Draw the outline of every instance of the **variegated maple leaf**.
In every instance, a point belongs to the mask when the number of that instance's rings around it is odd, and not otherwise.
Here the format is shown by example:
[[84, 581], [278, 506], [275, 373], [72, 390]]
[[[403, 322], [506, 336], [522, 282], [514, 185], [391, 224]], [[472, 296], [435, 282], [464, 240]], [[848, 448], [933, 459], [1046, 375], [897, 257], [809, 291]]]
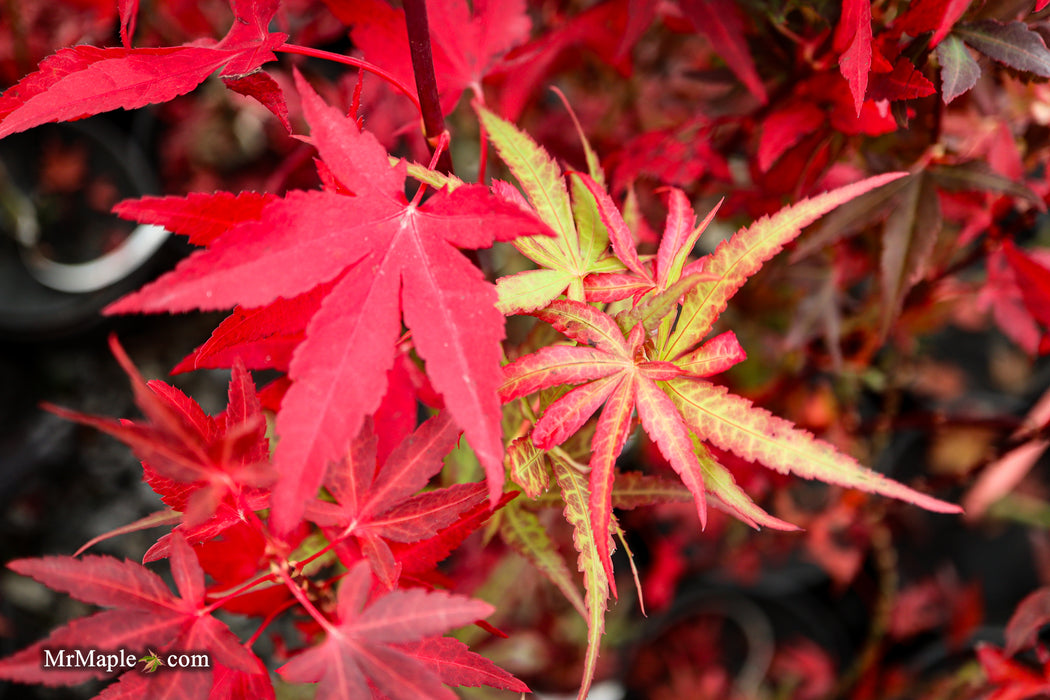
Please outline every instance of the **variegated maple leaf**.
[[[578, 178], [573, 180], [572, 198], [561, 169], [552, 157], [529, 136], [481, 106], [477, 108], [480, 120], [504, 161], [521, 184], [525, 197], [506, 182], [495, 183], [494, 188], [502, 198], [526, 209], [531, 205], [537, 216], [554, 232], [553, 236], [521, 236], [514, 240], [514, 247], [542, 268], [503, 277], [497, 281], [498, 308], [506, 314], [526, 312], [541, 308], [564, 292], [571, 299], [583, 300], [583, 279], [594, 273], [615, 271], [623, 268], [624, 262], [607, 254], [610, 233], [600, 225], [597, 206], [591, 193]], [[600, 169], [587, 141], [583, 139], [593, 180], [601, 181]]]
[[843, 202], [902, 175], [888, 173], [804, 201], [743, 229], [699, 262], [686, 264], [686, 256], [710, 217], [699, 228], [683, 194], [671, 194], [673, 203], [652, 274], [623, 239], [627, 225], [606, 195], [589, 182], [601, 215], [617, 253], [637, 281], [621, 287], [642, 295], [638, 303], [614, 317], [582, 301], [558, 300], [531, 314], [553, 326], [577, 344], [547, 346], [506, 366], [501, 396], [505, 402], [559, 385], [579, 385], [550, 404], [531, 430], [534, 445], [548, 451], [573, 436], [603, 404], [591, 446], [589, 508], [594, 545], [611, 583], [612, 575], [609, 547], [615, 462], [631, 430], [634, 413], [692, 493], [702, 524], [706, 518], [706, 498], [709, 491], [746, 523], [788, 529], [794, 527], [765, 513], [735, 484], [729, 471], [718, 464], [705, 442], [780, 471], [898, 498], [938, 512], [957, 512], [959, 507], [922, 494], [865, 468], [830, 445], [706, 379], [746, 357], [731, 330], [702, 343], [733, 294], [768, 260], [812, 221]]

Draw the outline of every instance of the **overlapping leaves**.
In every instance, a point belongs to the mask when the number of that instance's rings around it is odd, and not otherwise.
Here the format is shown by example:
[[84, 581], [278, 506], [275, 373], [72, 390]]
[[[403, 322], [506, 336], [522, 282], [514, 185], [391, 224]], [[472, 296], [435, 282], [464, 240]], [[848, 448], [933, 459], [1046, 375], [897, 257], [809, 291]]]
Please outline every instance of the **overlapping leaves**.
[[[105, 670], [96, 668], [58, 669], [42, 668], [43, 650], [82, 649], [88, 642], [97, 652], [108, 653], [151, 648], [162, 652], [169, 648], [181, 651], [189, 649], [210, 654], [216, 665], [236, 674], [257, 675], [260, 662], [223, 623], [213, 617], [205, 604], [204, 573], [193, 551], [180, 534], [172, 538], [171, 556], [173, 577], [179, 594], [174, 596], [157, 574], [136, 563], [103, 556], [69, 557], [50, 557], [12, 561], [9, 567], [79, 600], [109, 609], [75, 621], [57, 630], [48, 638], [0, 661], [0, 677], [10, 680], [58, 685], [75, 684], [105, 675]], [[134, 671], [124, 674], [126, 684], [138, 686], [140, 697], [188, 697], [205, 697], [212, 687], [212, 669], [175, 669], [155, 676], [145, 676]]]
[[277, 670], [286, 680], [294, 682], [318, 682], [318, 699], [373, 697], [372, 687], [391, 700], [426, 698], [454, 700], [457, 696], [446, 685], [474, 686], [488, 685], [520, 692], [529, 692], [526, 686], [455, 640], [437, 635], [488, 616], [494, 610], [487, 603], [441, 592], [428, 592], [418, 589], [393, 591], [377, 597], [370, 602], [371, 578], [367, 565], [361, 561], [343, 578], [338, 593], [338, 623], [327, 625], [327, 636], [324, 642], [301, 653]]
[[[240, 362], [235, 363], [228, 391], [228, 408], [218, 419], [206, 414], [199, 405], [176, 388], [159, 381], [145, 382], [115, 339], [111, 339], [111, 347], [130, 379], [137, 405], [148, 420], [140, 422], [113, 420], [51, 407], [58, 414], [101, 430], [128, 444], [143, 462], [145, 478], [171, 509], [181, 528], [197, 537], [213, 536], [241, 520], [243, 509], [260, 510], [268, 506], [269, 486], [277, 479], [269, 460], [269, 442], [265, 434], [266, 424], [251, 376]], [[167, 550], [166, 539], [147, 555], [148, 560]]]
[[[743, 360], [744, 353], [730, 332], [700, 345], [733, 294], [758, 268], [806, 225], [844, 201], [900, 176], [890, 173], [797, 204], [743, 230], [691, 269], [693, 275], [682, 278], [686, 256], [699, 234], [692, 210], [677, 196], [651, 274], [632, 251], [620, 253], [641, 284], [651, 285], [638, 303], [615, 318], [584, 302], [558, 299], [531, 314], [551, 324], [577, 344], [548, 346], [508, 364], [500, 395], [506, 402], [563, 384], [579, 385], [547, 406], [532, 430], [533, 443], [542, 450], [556, 447], [574, 434], [603, 406], [591, 446], [589, 510], [595, 532], [609, 533], [615, 461], [629, 435], [634, 413], [693, 494], [702, 524], [706, 519], [706, 492], [710, 491], [749, 524], [791, 528], [750, 503], [700, 441], [706, 441], [779, 470], [903, 498], [936, 510], [957, 510], [952, 506], [913, 491], [859, 466], [853, 459], [703, 378]], [[599, 208], [611, 231], [627, 229], [615, 208]], [[612, 576], [606, 537], [597, 537], [596, 546], [608, 575]]]
[[[902, 177], [898, 172], [879, 176], [803, 201], [744, 228], [706, 257], [689, 263], [688, 254], [714, 215], [712, 211], [699, 225], [684, 193], [672, 189], [666, 226], [656, 257], [644, 262], [637, 254], [628, 226], [605, 189], [589, 176], [573, 175], [581, 200], [590, 204], [572, 214], [560, 174], [528, 139], [505, 128], [492, 130], [501, 153], [511, 153], [511, 166], [529, 200], [558, 234], [530, 249], [517, 243], [528, 256], [550, 269], [518, 274], [512, 296], [505, 285], [500, 288], [505, 308], [523, 310], [558, 329], [571, 343], [544, 346], [507, 364], [500, 394], [505, 403], [536, 395], [535, 409], [541, 414], [531, 427], [531, 441], [537, 450], [549, 454], [575, 535], [587, 591], [586, 611], [592, 634], [601, 623], [602, 597], [615, 590], [610, 556], [616, 463], [637, 418], [692, 494], [702, 524], [706, 520], [707, 496], [751, 525], [794, 529], [753, 503], [707, 447], [707, 443], [780, 471], [900, 498], [938, 512], [956, 512], [957, 507], [915, 491], [859, 465], [853, 458], [707, 379], [745, 358], [731, 330], [704, 342], [732, 295], [769, 259], [806, 226], [844, 202]], [[626, 271], [602, 272], [579, 279], [582, 269], [570, 267], [572, 254], [580, 252], [584, 227], [609, 244]], [[599, 416], [590, 444], [588, 484], [572, 486], [578, 478], [558, 447], [582, 429], [596, 412]], [[537, 554], [549, 576], [564, 590], [567, 586], [559, 564]], [[584, 689], [593, 673], [597, 638], [591, 635]], [[565, 386], [576, 387], [551, 395], [543, 391]], [[600, 248], [589, 259], [600, 261], [607, 251]], [[528, 463], [541, 463], [542, 455], [533, 453]], [[554, 299], [563, 290], [569, 298]]]
[[483, 186], [469, 185], [439, 192], [422, 204], [404, 198], [405, 164], [391, 167], [386, 152], [371, 135], [323, 101], [303, 79], [298, 79], [304, 110], [330, 181], [342, 191], [294, 192], [265, 206], [258, 219], [246, 221], [230, 229], [163, 278], [109, 308], [115, 312], [257, 307], [298, 295], [338, 278], [306, 326], [306, 338], [296, 349], [288, 370], [292, 383], [276, 420], [281, 439], [274, 458], [281, 478], [274, 499], [274, 526], [286, 533], [300, 521], [305, 506], [320, 485], [327, 463], [335, 459], [383, 398], [403, 320], [437, 390], [486, 469], [493, 503], [502, 490], [503, 474], [497, 391], [502, 317], [495, 309], [496, 291], [455, 247], [478, 248], [525, 234], [541, 236], [548, 231], [540, 221], [517, 206], [495, 198]]
[[459, 436], [448, 415], [443, 413], [426, 422], [396, 448], [381, 466], [376, 465], [377, 440], [369, 420], [352, 444], [346, 457], [330, 466], [324, 484], [335, 501], [318, 500], [308, 505], [305, 517], [327, 529], [334, 543], [352, 535], [369, 559], [373, 569], [388, 586], [394, 586], [401, 571], [387, 541], [407, 543], [420, 541], [432, 537], [455, 521], [459, 515], [482, 502], [486, 493], [484, 484], [459, 484], [446, 488], [419, 493], [431, 477], [443, 467], [442, 458], [451, 450]]

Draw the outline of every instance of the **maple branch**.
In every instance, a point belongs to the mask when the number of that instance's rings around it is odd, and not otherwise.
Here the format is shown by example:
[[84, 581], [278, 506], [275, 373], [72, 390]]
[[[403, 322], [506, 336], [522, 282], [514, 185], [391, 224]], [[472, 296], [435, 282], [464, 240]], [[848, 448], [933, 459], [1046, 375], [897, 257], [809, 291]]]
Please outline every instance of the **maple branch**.
[[[434, 67], [430, 33], [425, 0], [404, 0], [403, 5], [412, 63], [427, 142], [432, 153], [436, 151], [437, 140], [446, 129], [440, 103]], [[449, 152], [445, 151], [438, 160], [438, 169], [443, 172], [453, 173], [453, 166]]]
[[370, 72], [384, 80], [394, 87], [410, 99], [418, 111], [423, 114], [422, 108], [416, 93], [394, 76], [381, 68], [364, 60], [351, 57], [323, 50], [286, 43], [275, 49], [275, 51], [306, 56], [328, 60], [352, 66]]

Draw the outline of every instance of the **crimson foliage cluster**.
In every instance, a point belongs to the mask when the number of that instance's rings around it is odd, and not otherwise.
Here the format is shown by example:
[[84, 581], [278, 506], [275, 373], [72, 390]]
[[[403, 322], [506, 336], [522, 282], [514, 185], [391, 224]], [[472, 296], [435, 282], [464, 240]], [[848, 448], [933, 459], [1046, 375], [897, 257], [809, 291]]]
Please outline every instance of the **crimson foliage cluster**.
[[[143, 380], [116, 340], [111, 341], [144, 417], [120, 421], [51, 408], [128, 443], [165, 508], [114, 533], [165, 528], [141, 564], [93, 554], [16, 560], [9, 568], [103, 609], [0, 661], [0, 679], [54, 685], [118, 676], [98, 697], [274, 698], [276, 685], [315, 684], [318, 698], [454, 698], [453, 686], [520, 694], [556, 671], [514, 658], [514, 642], [550, 602], [499, 587], [511, 578], [553, 585], [565, 600], [556, 617], [580, 622], [573, 668], [580, 699], [610, 670], [601, 656], [610, 599], [624, 595], [632, 531], [647, 510], [689, 506], [690, 536], [722, 543], [724, 558], [761, 549], [746, 527], [788, 531], [841, 587], [858, 577], [865, 552], [891, 552], [885, 496], [948, 515], [960, 495], [973, 519], [1010, 496], [1046, 447], [1048, 409], [1042, 401], [961, 467], [909, 487], [867, 467], [899, 418], [893, 403], [923, 339], [949, 324], [995, 325], [1029, 358], [1050, 352], [1050, 252], [1040, 226], [1050, 191], [1050, 58], [1043, 21], [1047, 3], [952, 0], [602, 0], [594, 3], [513, 0], [233, 0], [223, 3], [54, 2], [18, 8], [19, 20], [0, 28], [8, 88], [0, 98], [0, 138], [52, 122], [139, 108], [210, 111], [206, 86], [225, 85], [224, 105], [252, 115], [268, 146], [252, 168], [207, 167], [172, 149], [165, 167], [171, 195], [119, 202], [117, 216], [170, 229], [200, 248], [169, 273], [106, 308], [105, 314], [224, 311], [230, 315], [174, 369], [230, 368], [228, 407], [214, 417], [170, 383]], [[907, 692], [913, 679], [879, 656], [897, 631], [882, 619], [851, 672], [805, 643], [782, 645], [752, 693], [811, 699], [849, 691], [865, 698]], [[1025, 697], [1050, 689], [1050, 667], [1029, 664], [1048, 595], [1037, 590], [1007, 628], [1005, 648], [979, 646], [970, 665], [924, 686], [931, 697]], [[652, 542], [639, 589], [659, 609], [682, 576], [682, 555]], [[132, 647], [147, 654], [132, 668], [48, 668], [44, 656], [90, 644], [104, 653]], [[684, 677], [711, 695], [748, 694], [716, 660], [702, 659]], [[791, 499], [789, 474], [832, 484], [815, 512]], [[172, 651], [208, 654], [210, 670], [162, 666]], [[117, 38], [121, 45], [49, 47], [48, 36]], [[882, 394], [886, 407], [865, 432], [859, 395]], [[206, 119], [170, 124], [172, 144], [189, 143], [180, 130], [206, 130]], [[798, 389], [805, 373], [837, 378], [810, 394]], [[910, 599], [884, 580], [886, 599], [905, 612]], [[146, 564], [167, 558], [175, 592]], [[230, 631], [234, 615], [254, 620], [247, 639]], [[258, 388], [251, 372], [279, 376]]]

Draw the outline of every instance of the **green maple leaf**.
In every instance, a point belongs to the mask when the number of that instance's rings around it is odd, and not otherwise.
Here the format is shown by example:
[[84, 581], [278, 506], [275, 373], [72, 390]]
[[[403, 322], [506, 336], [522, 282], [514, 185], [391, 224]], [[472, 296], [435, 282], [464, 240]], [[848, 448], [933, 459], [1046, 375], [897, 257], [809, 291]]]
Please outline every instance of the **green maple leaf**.
[[145, 664], [143, 671], [146, 673], [152, 673], [165, 664], [163, 662], [154, 651], [148, 650], [147, 654], [139, 659], [139, 661]]

